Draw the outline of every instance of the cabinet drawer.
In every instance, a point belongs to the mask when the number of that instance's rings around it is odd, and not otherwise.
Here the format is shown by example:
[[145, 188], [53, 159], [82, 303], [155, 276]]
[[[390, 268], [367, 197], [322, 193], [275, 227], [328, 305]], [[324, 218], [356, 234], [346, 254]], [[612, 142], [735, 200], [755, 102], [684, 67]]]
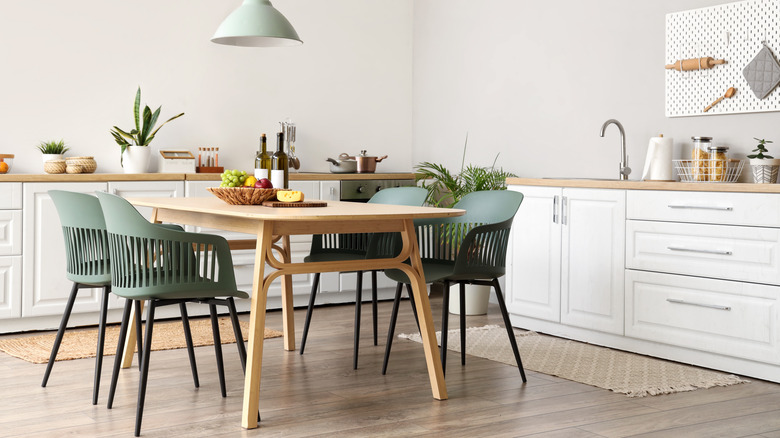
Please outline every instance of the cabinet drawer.
[[16, 182], [8, 182], [6, 183], [0, 183], [0, 193], [3, 193], [3, 196], [0, 196], [0, 210], [7, 209], [22, 209], [22, 183]]
[[780, 229], [770, 228], [641, 221], [629, 220], [626, 224], [626, 264], [628, 268], [699, 276], [780, 285]]
[[627, 218], [631, 219], [720, 224], [775, 227], [780, 227], [780, 194], [701, 192], [657, 191], [628, 191], [627, 200]]
[[629, 336], [688, 348], [776, 364], [780, 362], [778, 319], [778, 298], [780, 291], [779, 287], [692, 277], [626, 270], [626, 321], [625, 334]]
[[0, 255], [21, 255], [22, 241], [22, 210], [0, 210]]

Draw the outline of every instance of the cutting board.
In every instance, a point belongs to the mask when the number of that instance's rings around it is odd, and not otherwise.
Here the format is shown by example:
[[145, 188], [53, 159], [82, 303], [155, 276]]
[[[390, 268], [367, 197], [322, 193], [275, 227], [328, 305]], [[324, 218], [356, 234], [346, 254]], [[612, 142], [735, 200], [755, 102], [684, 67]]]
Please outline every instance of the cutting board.
[[326, 207], [328, 202], [322, 201], [310, 201], [292, 202], [270, 201], [265, 201], [261, 204], [264, 206], [271, 207]]

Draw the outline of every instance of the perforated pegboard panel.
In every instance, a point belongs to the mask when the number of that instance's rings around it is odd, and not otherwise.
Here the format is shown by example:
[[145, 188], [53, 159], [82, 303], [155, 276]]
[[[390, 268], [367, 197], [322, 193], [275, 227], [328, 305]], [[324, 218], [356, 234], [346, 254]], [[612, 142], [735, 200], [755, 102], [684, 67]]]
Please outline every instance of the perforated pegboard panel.
[[[665, 112], [667, 117], [691, 116], [776, 111], [780, 111], [780, 86], [776, 87], [765, 99], [759, 100], [750, 89], [743, 75], [743, 69], [756, 55], [763, 46], [762, 41], [766, 42], [776, 57], [780, 54], [780, 0], [750, 0], [711, 7], [667, 14], [666, 19], [666, 37], [665, 64], [672, 64], [679, 60], [706, 57], [726, 60], [727, 64], [717, 65], [710, 69], [689, 71], [665, 70], [666, 105]], [[738, 90], [733, 97], [722, 101], [707, 112], [703, 109], [725, 93], [730, 86]]]

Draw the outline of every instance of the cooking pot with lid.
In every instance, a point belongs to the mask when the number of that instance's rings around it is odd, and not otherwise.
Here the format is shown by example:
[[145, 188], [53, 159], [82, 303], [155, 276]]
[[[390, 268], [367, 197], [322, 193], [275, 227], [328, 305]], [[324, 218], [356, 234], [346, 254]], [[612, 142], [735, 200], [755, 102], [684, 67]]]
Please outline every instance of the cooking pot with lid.
[[380, 162], [388, 157], [387, 155], [381, 156], [383, 157], [369, 156], [367, 155], [366, 150], [362, 150], [359, 156], [353, 157], [346, 154], [341, 154], [340, 157], [341, 158], [355, 159], [357, 163], [357, 173], [374, 173], [376, 169], [376, 163]]
[[342, 152], [338, 160], [330, 158], [327, 158], [326, 161], [330, 162], [330, 173], [355, 173], [357, 170], [357, 162], [354, 157], [350, 157], [346, 154]]

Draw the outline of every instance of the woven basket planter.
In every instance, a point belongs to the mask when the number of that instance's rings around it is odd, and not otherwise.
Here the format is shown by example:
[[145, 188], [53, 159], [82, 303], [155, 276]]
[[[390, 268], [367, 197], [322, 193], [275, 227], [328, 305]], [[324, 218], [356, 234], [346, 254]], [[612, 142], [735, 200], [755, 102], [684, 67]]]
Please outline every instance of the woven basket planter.
[[279, 189], [273, 188], [269, 189], [257, 188], [227, 187], [211, 187], [206, 189], [226, 203], [233, 205], [260, 205], [262, 202], [275, 199], [276, 193]]
[[93, 157], [86, 156], [82, 157], [70, 157], [66, 158], [66, 162], [67, 166], [80, 166], [81, 170], [80, 174], [81, 173], [94, 173], [97, 167], [96, 162]]
[[49, 174], [60, 174], [66, 172], [66, 160], [49, 160], [44, 163], [44, 171]]

